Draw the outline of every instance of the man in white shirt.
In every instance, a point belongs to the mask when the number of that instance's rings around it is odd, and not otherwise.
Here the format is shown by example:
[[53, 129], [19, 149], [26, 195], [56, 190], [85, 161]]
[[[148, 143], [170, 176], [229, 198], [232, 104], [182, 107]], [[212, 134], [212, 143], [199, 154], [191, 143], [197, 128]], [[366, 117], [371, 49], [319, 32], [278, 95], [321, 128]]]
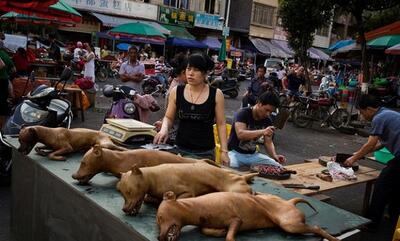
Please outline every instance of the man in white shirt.
[[123, 63], [120, 68], [119, 73], [121, 81], [125, 83], [123, 84], [130, 87], [134, 89], [141, 94], [143, 93], [142, 88], [142, 84], [144, 76], [145, 70], [145, 69], [144, 65], [140, 63], [137, 59], [138, 53], [138, 49], [134, 46], [133, 46], [129, 49], [128, 54], [128, 60]]

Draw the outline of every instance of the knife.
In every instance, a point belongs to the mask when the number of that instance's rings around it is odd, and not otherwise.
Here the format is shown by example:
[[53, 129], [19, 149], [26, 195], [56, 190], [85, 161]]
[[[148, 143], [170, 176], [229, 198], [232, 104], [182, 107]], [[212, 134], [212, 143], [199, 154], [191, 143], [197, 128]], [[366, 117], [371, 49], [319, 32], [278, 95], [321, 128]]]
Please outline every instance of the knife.
[[297, 184], [282, 184], [283, 187], [288, 188], [295, 188], [304, 189], [319, 190], [320, 188], [320, 186], [318, 185], [313, 185]]

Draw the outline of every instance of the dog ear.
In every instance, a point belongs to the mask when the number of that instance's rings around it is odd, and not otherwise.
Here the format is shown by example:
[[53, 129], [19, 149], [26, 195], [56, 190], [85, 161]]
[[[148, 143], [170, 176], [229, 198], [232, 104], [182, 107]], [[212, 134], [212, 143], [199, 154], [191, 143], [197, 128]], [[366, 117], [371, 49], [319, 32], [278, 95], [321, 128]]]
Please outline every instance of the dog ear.
[[141, 175], [142, 173], [138, 167], [136, 166], [138, 165], [133, 165], [131, 168], [132, 174], [135, 175]]
[[165, 192], [163, 196], [163, 200], [176, 200], [176, 196], [174, 192], [172, 191], [169, 191]]
[[98, 144], [97, 144], [93, 146], [93, 153], [97, 156], [101, 156], [102, 152], [102, 147]]
[[28, 128], [28, 132], [31, 137], [35, 140], [37, 139], [37, 133], [35, 128]]

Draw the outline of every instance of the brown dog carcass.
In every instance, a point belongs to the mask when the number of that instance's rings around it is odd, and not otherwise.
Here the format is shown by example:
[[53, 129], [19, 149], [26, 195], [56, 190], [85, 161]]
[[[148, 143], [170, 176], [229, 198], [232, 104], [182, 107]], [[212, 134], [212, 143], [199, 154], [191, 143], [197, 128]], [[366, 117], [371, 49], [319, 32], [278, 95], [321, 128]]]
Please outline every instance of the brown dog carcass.
[[[125, 150], [127, 149], [115, 145], [107, 135], [98, 131], [82, 128], [68, 129], [60, 127], [56, 128], [50, 128], [42, 126], [33, 126], [24, 128], [20, 131], [19, 138], [20, 146], [18, 150], [25, 155], [29, 154], [30, 152], [37, 143], [41, 143], [45, 145], [34, 148], [38, 154], [45, 156], [48, 155], [49, 158], [53, 160], [65, 160], [64, 155], [78, 151], [86, 151], [95, 144], [99, 144], [104, 147], [117, 150]], [[43, 151], [46, 149], [50, 149], [53, 151]]]
[[122, 174], [121, 179], [117, 184], [117, 188], [121, 193], [125, 200], [123, 211], [128, 214], [132, 215], [136, 215], [140, 208], [146, 194], [152, 199], [161, 201], [165, 192], [172, 191], [177, 194], [177, 198], [182, 198], [193, 197], [213, 192], [225, 191], [234, 192], [251, 193], [252, 190], [248, 183], [257, 173], [249, 174], [242, 176], [208, 164], [203, 162], [189, 164], [164, 164], [157, 166], [140, 168], [133, 166], [131, 170]]
[[195, 163], [200, 161], [204, 161], [214, 165], [217, 165], [212, 160], [199, 160], [191, 158], [187, 158], [167, 152], [163, 151], [141, 149], [122, 151], [117, 151], [104, 148], [100, 145], [96, 145], [89, 150], [84, 155], [78, 171], [71, 176], [82, 184], [86, 184], [92, 177], [101, 172], [108, 172], [120, 177], [120, 173], [129, 171], [134, 164], [138, 167], [146, 167], [155, 166], [168, 163]]
[[159, 241], [174, 241], [178, 239], [182, 227], [189, 225], [200, 226], [203, 234], [220, 237], [226, 236], [226, 241], [234, 241], [237, 232], [242, 231], [266, 228], [278, 227], [282, 228], [286, 232], [299, 234], [310, 233], [317, 234], [331, 241], [336, 241], [340, 240], [332, 236], [318, 226], [310, 226], [305, 223], [305, 216], [295, 205], [300, 202], [307, 203], [315, 212], [315, 210], [306, 200], [299, 198], [294, 198], [289, 200], [285, 200], [275, 195], [263, 194], [254, 195], [243, 193], [221, 192], [213, 193], [198, 197], [176, 200], [176, 195], [172, 192], [166, 192], [164, 195], [164, 200], [160, 205], [157, 212], [157, 223], [159, 227]]

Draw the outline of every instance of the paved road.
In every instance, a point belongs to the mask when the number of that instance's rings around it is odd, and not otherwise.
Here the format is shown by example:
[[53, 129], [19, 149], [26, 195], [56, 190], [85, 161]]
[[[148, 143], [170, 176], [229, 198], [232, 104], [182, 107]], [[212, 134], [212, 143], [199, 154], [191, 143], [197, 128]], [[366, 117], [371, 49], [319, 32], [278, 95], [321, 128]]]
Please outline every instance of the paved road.
[[[288, 123], [283, 130], [278, 130], [274, 141], [279, 154], [286, 155], [289, 164], [301, 163], [304, 159], [315, 158], [321, 155], [333, 155], [338, 152], [348, 153], [352, 153], [364, 143], [367, 139], [359, 136], [343, 134], [331, 129], [322, 129], [316, 126], [310, 129], [302, 129], [294, 127], [292, 123]], [[354, 213], [361, 214], [362, 203], [363, 199], [365, 185], [361, 184], [339, 190], [329, 192], [325, 193], [332, 198], [329, 203], [343, 209], [345, 209]], [[0, 239], [5, 241], [10, 240], [9, 227], [10, 193], [9, 188], [0, 188]], [[73, 121], [73, 127], [83, 127], [95, 129], [99, 129], [102, 123], [104, 111], [96, 109], [91, 109], [86, 112], [86, 121], [82, 122], [78, 118]], [[390, 241], [393, 234], [393, 229], [385, 220], [381, 228], [378, 232], [373, 234], [363, 232], [360, 238], [351, 240], [376, 241]], [[240, 98], [236, 99], [225, 99], [226, 103], [225, 113], [229, 122], [232, 118], [233, 114], [240, 106]], [[101, 97], [99, 92], [97, 102], [98, 106], [108, 107], [107, 99]], [[160, 119], [163, 114], [163, 109], [152, 115], [151, 120], [154, 121]], [[360, 163], [377, 168], [382, 168], [381, 165], [368, 161], [363, 161]], [[242, 86], [242, 94], [247, 83], [243, 81]], [[159, 96], [158, 101], [163, 104], [163, 99]], [[104, 84], [100, 84], [100, 89], [103, 85]]]

